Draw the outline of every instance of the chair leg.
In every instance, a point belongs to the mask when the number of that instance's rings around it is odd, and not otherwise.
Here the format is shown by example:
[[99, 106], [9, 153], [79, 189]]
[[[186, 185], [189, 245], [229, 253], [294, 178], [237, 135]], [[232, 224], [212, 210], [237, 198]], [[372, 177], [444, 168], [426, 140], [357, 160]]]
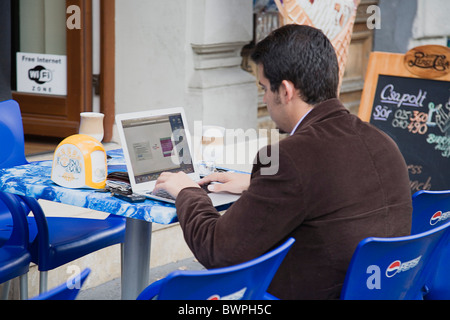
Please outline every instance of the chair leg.
[[47, 291], [48, 279], [48, 272], [46, 271], [40, 271], [39, 291], [40, 295], [41, 294]]
[[24, 274], [25, 275], [20, 276], [20, 299], [23, 300], [28, 300], [28, 273]]
[[10, 285], [11, 284], [11, 280], [8, 281], [2, 284], [2, 288], [0, 298], [0, 300], [8, 300]]

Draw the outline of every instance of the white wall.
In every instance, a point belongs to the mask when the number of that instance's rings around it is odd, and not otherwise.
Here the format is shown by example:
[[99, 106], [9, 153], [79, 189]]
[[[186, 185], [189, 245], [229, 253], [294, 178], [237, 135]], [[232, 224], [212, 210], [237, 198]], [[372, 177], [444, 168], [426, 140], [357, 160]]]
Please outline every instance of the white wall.
[[448, 46], [447, 42], [450, 37], [450, 25], [448, 22], [450, 11], [450, 1], [446, 0], [379, 0], [379, 4], [381, 13], [381, 28], [375, 30], [374, 51], [380, 51], [400, 53], [405, 53], [412, 48], [422, 45], [433, 44]]
[[435, 44], [447, 46], [447, 42], [450, 36], [450, 25], [449, 21], [450, 13], [450, 1], [446, 0], [418, 0], [417, 11], [412, 30], [412, 38], [410, 41], [409, 48], [412, 48], [416, 46], [430, 44]]
[[254, 77], [240, 68], [241, 59], [240, 52], [241, 48], [252, 40], [252, 0], [179, 0], [171, 1], [149, 0], [116, 0], [116, 114], [141, 110], [184, 106], [192, 132], [193, 121], [201, 121], [205, 124], [214, 124], [232, 128], [257, 128], [257, 89]]
[[186, 1], [128, 0], [116, 0], [116, 113], [121, 113], [174, 106], [182, 106], [184, 102], [184, 92], [186, 36]]

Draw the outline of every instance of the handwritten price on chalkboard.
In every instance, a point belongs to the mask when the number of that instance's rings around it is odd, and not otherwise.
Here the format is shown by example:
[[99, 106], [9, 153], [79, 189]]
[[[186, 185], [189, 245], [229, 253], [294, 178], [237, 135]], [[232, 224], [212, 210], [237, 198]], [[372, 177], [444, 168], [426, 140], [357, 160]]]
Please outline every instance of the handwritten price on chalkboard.
[[428, 129], [427, 123], [428, 119], [428, 113], [420, 112], [416, 110], [412, 111], [407, 111], [402, 109], [398, 109], [394, 114], [394, 118], [392, 122], [392, 126], [397, 128], [408, 129], [410, 133], [416, 134], [420, 134], [422, 135], [426, 133]]
[[428, 129], [427, 123], [428, 119], [428, 114], [423, 112], [420, 112], [416, 110], [413, 111], [413, 116], [408, 120], [410, 120], [410, 124], [408, 125], [408, 129], [411, 133], [415, 134], [417, 133], [422, 135], [426, 133]]
[[412, 113], [411, 111], [407, 111], [402, 109], [398, 109], [394, 114], [394, 118], [392, 122], [392, 126], [396, 128], [399, 127], [403, 129], [405, 129], [408, 127], [409, 123], [409, 119]]

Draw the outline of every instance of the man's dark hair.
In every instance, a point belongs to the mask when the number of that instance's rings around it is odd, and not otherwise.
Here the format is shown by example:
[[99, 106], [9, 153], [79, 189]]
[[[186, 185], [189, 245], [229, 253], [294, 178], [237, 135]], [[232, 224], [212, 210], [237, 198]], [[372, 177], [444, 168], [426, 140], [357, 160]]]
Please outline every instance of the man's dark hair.
[[275, 30], [264, 39], [256, 45], [251, 57], [258, 64], [262, 64], [264, 71], [264, 76], [269, 80], [272, 92], [278, 92], [280, 86], [283, 80], [290, 80], [300, 92], [300, 98], [308, 104], [314, 105], [329, 99], [337, 97], [337, 93], [339, 81], [339, 68], [335, 51], [331, 43], [321, 30], [309, 26], [289, 24]]

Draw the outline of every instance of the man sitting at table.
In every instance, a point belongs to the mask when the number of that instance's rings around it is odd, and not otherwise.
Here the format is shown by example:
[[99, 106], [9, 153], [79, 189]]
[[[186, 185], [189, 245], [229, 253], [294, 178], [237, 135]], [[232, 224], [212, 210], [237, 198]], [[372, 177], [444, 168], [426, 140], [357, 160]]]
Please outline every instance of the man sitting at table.
[[[160, 176], [156, 188], [164, 189], [176, 197], [177, 214], [187, 243], [199, 261], [207, 268], [225, 267], [253, 259], [276, 247], [290, 237], [297, 239], [271, 283], [268, 292], [281, 299], [339, 299], [348, 264], [358, 243], [368, 236], [389, 237], [409, 235], [411, 225], [411, 197], [406, 164], [396, 145], [387, 135], [348, 112], [337, 98], [338, 82], [338, 64], [332, 44], [321, 31], [311, 27], [296, 25], [287, 25], [273, 32], [256, 46], [251, 58], [257, 63], [260, 84], [265, 92], [264, 99], [271, 117], [281, 130], [292, 134], [280, 141], [276, 148], [268, 145], [268, 150], [260, 151], [251, 174], [215, 173], [203, 179], [200, 184], [216, 181], [223, 183], [208, 186], [214, 192], [225, 191], [243, 194], [222, 216], [213, 207], [205, 191], [183, 173], [165, 173]], [[261, 157], [279, 149], [279, 164], [263, 164]], [[278, 165], [278, 170], [269, 175], [263, 173], [263, 169], [271, 165]]]

